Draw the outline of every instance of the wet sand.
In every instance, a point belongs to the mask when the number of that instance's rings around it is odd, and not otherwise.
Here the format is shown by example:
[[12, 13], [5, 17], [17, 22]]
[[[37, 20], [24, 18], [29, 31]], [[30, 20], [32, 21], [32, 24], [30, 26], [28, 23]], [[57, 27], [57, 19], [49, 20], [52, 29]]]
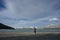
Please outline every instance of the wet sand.
[[0, 40], [60, 40], [60, 33], [58, 32], [38, 32], [36, 35], [32, 32], [0, 32]]

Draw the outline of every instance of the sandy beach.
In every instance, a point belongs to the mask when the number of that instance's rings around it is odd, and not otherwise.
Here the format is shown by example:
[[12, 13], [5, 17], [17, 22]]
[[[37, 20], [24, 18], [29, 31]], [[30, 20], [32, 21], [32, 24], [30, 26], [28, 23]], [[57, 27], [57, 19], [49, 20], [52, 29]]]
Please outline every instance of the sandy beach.
[[33, 32], [0, 32], [0, 40], [60, 40], [60, 33], [58, 32], [37, 32], [36, 36]]

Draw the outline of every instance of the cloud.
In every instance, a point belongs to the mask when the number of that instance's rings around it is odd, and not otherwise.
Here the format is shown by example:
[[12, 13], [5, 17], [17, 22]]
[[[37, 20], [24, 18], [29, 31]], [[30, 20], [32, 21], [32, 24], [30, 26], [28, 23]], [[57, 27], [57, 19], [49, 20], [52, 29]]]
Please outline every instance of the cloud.
[[5, 3], [3, 0], [0, 0], [0, 11], [5, 9], [6, 8]]
[[[48, 16], [54, 15], [54, 11], [55, 12], [53, 9], [53, 6], [55, 10], [56, 6], [55, 8], [54, 5], [55, 7], [55, 4], [59, 2], [55, 0], [51, 1], [53, 0], [44, 0], [46, 1], [42, 0], [21, 0], [23, 1], [19, 0], [12, 0], [14, 1], [10, 0], [6, 0], [6, 5], [7, 9], [6, 10], [1, 13], [3, 14], [0, 14], [0, 15], [9, 17], [10, 18], [24, 18], [33, 19], [40, 18]], [[55, 14], [57, 14], [56, 12]], [[53, 14], [52, 15], [52, 13], [53, 13]], [[6, 14], [7, 14], [7, 15], [6, 16]]]
[[59, 19], [57, 18], [50, 18], [49, 21], [59, 21]]
[[[37, 25], [41, 26], [45, 25], [52, 24], [51, 21], [58, 21], [60, 17], [60, 4], [59, 0], [5, 0], [3, 1], [7, 4], [4, 4], [6, 7], [7, 8], [1, 11], [0, 12], [0, 22], [1, 22], [14, 27], [16, 28], [19, 27], [17, 28], [21, 27], [26, 26], [24, 27], [29, 26], [34, 26], [35, 25], [36, 26]], [[52, 16], [53, 16], [53, 17], [52, 18]]]
[[[43, 22], [47, 20], [51, 17], [46, 17], [44, 18], [40, 18], [33, 20], [27, 20], [29, 21], [23, 20], [21, 20], [17, 22], [16, 23], [15, 25], [12, 25], [17, 28], [22, 27], [30, 27], [37, 26], [42, 26], [44, 24], [47, 24]], [[42, 24], [42, 25], [41, 25], [41, 24]]]

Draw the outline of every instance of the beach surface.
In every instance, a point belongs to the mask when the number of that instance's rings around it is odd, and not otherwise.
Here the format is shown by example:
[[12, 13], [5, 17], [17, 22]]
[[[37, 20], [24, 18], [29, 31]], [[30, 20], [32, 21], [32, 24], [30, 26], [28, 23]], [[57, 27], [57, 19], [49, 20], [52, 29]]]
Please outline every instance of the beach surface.
[[0, 32], [0, 40], [60, 40], [60, 32], [37, 32], [36, 35], [32, 32]]

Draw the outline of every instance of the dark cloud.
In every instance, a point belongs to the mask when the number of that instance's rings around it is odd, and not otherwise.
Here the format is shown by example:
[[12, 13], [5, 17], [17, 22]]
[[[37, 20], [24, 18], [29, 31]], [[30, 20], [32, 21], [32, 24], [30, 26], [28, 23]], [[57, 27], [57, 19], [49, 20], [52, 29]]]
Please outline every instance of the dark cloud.
[[4, 0], [0, 0], [0, 10], [2, 10], [6, 8], [6, 4], [5, 4]]

